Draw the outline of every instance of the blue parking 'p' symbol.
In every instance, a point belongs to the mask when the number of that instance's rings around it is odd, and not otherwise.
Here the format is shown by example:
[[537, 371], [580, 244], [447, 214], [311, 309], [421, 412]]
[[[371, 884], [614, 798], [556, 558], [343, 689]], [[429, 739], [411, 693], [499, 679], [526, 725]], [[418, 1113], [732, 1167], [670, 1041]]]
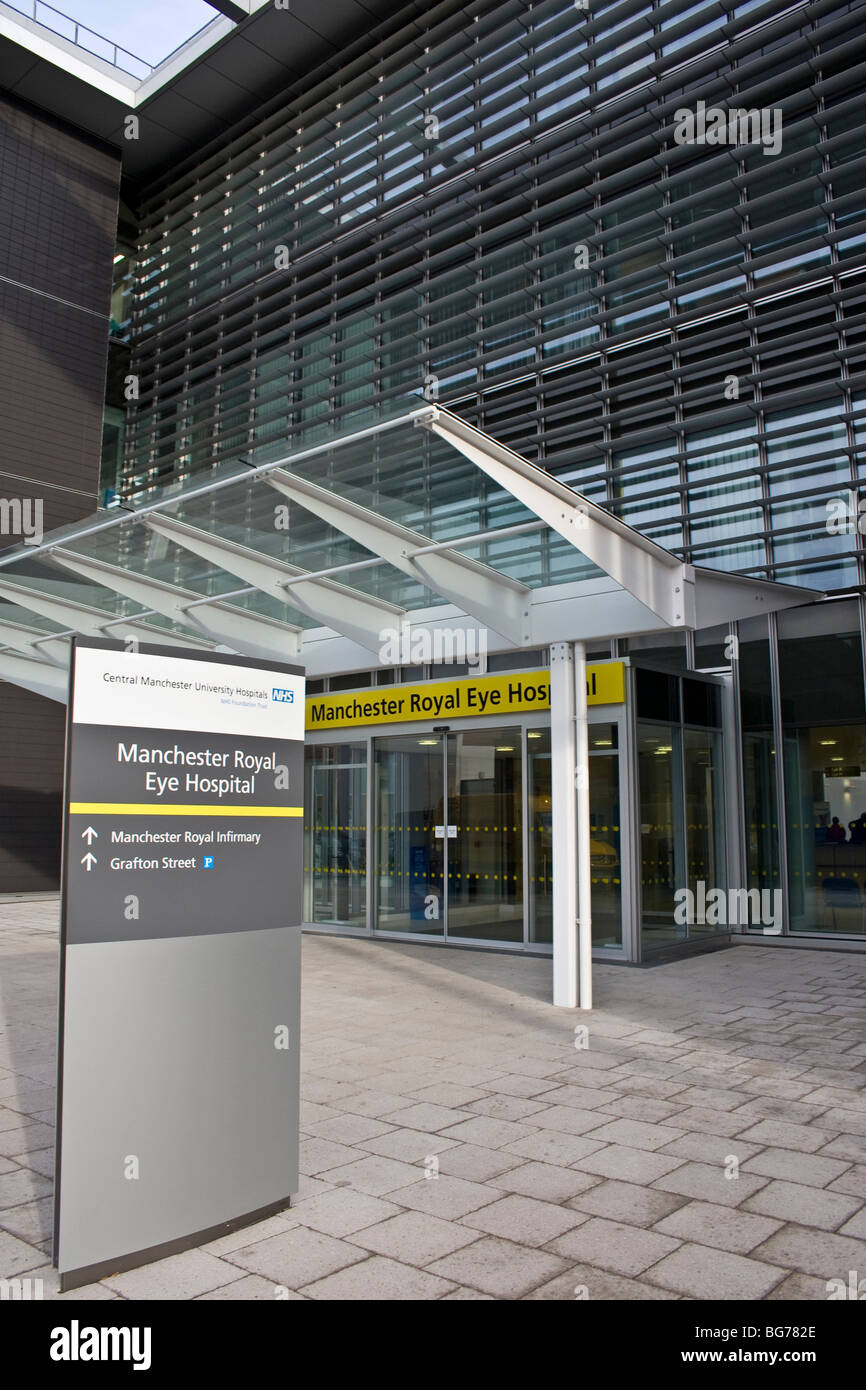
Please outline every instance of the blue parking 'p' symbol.
[[211, 856], [203, 856], [203, 869], [212, 869], [214, 865], [214, 858]]

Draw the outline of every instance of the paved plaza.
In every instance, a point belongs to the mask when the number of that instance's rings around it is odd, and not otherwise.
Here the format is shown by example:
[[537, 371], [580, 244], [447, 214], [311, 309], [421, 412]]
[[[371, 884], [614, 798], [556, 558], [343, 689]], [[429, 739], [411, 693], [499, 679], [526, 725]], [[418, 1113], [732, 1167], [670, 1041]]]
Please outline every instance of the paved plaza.
[[[303, 945], [301, 1193], [291, 1210], [201, 1247], [64, 1295], [63, 1299], [670, 1299], [827, 1300], [829, 1280], [866, 1279], [866, 955], [743, 946], [650, 969], [595, 966], [595, 1009], [590, 1015], [552, 1008], [549, 960], [309, 935]], [[42, 1277], [46, 1298], [59, 1296], [50, 1261], [58, 899], [0, 902], [0, 1277]]]

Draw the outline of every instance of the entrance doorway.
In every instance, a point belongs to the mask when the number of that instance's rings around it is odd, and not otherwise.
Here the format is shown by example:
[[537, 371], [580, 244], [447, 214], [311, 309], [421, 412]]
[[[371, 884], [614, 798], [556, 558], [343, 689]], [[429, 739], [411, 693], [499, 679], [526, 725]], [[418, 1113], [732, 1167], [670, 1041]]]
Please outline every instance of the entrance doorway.
[[521, 727], [430, 732], [375, 739], [373, 756], [376, 857], [374, 931], [388, 933], [418, 933], [449, 939], [522, 943], [523, 939], [523, 763]]
[[[520, 726], [432, 731], [374, 738], [372, 750], [374, 850], [372, 928], [375, 933], [422, 935], [442, 940], [548, 947], [552, 944], [553, 861], [550, 728]], [[624, 893], [629, 880], [629, 841], [620, 753], [626, 729], [622, 719], [605, 719], [590, 724], [591, 869], [594, 947], [622, 957], [628, 944], [623, 938]]]
[[640, 949], [642, 958], [678, 945], [717, 938], [730, 930], [726, 914], [707, 914], [704, 907], [709, 892], [727, 889], [727, 854], [724, 807], [725, 783], [722, 688], [719, 682], [690, 673], [683, 675], [647, 668], [634, 669], [641, 904]]

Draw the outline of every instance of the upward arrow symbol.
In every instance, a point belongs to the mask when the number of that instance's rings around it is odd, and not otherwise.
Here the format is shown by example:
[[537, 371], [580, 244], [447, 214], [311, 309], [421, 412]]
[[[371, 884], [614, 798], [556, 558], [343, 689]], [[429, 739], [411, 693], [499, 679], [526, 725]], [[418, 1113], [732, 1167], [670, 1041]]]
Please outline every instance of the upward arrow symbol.
[[93, 839], [98, 838], [98, 833], [92, 826], [88, 826], [86, 830], [82, 832], [81, 838], [86, 839], [88, 844], [88, 845], [92, 845]]
[[91, 871], [93, 866], [98, 862], [97, 858], [89, 850], [80, 862], [85, 866], [87, 872]]

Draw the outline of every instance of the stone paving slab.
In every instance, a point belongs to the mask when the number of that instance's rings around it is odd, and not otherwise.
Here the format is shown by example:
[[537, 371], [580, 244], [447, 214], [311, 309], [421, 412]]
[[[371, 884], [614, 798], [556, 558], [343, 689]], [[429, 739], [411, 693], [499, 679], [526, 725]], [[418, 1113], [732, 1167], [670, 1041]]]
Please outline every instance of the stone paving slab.
[[[291, 1208], [240, 1232], [63, 1296], [50, 1265], [57, 934], [57, 900], [49, 898], [0, 902], [0, 1278], [40, 1277], [46, 1299], [328, 1300], [827, 1299], [828, 1281], [866, 1270], [866, 955], [742, 946], [649, 970], [595, 966], [595, 1010], [588, 1016], [550, 1006], [550, 960], [315, 936], [303, 940], [302, 1185]], [[575, 1047], [575, 1022], [588, 1026], [588, 1047]]]

